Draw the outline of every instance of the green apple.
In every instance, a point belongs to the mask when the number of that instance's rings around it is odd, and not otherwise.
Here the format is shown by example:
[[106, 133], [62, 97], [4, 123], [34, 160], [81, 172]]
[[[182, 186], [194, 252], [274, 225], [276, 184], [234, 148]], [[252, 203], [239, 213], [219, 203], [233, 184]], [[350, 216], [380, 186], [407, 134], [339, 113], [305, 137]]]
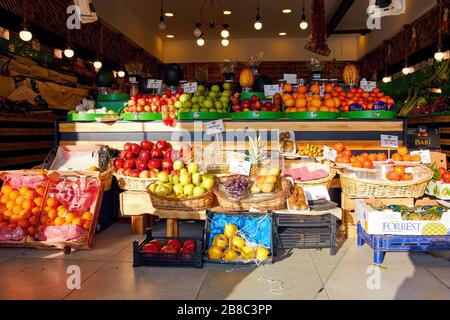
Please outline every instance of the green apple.
[[222, 92], [222, 96], [226, 96], [231, 97], [232, 93], [231, 94], [231, 90], [225, 90]]
[[187, 168], [189, 173], [192, 174], [199, 172], [199, 165], [196, 163], [190, 163]]
[[198, 110], [193, 112], [199, 112], [197, 111], [201, 109], [199, 108], [201, 108], [199, 104], [194, 104], [191, 109], [192, 110]]
[[232, 88], [232, 84], [230, 83], [224, 83], [223, 85], [223, 89], [227, 91], [231, 90]]
[[165, 183], [169, 182], [169, 174], [167, 172], [163, 171], [164, 172], [160, 172], [157, 177], [159, 182]]
[[223, 107], [222, 103], [220, 101], [216, 101], [215, 104], [215, 108], [218, 109], [222, 109]]
[[181, 184], [176, 184], [173, 188], [173, 190], [176, 196], [184, 195], [184, 186]]
[[213, 108], [209, 109], [209, 112], [217, 112], [217, 109]]
[[202, 174], [197, 172], [192, 174], [192, 183], [196, 185], [196, 186], [200, 186], [200, 185], [202, 182]]
[[154, 183], [150, 185], [150, 188], [149, 188], [152, 193], [155, 193], [156, 189], [158, 186], [158, 184]]
[[223, 106], [227, 106], [229, 104], [230, 98], [227, 96], [223, 96], [220, 98], [220, 102], [221, 102]]
[[191, 184], [192, 182], [191, 175], [189, 173], [185, 173], [180, 175], [180, 183], [185, 186]]
[[197, 91], [201, 93], [205, 91], [206, 89], [206, 87], [202, 85], [201, 85], [197, 87]]
[[176, 174], [171, 174], [169, 178], [169, 180], [172, 185], [176, 185], [180, 183], [180, 176]]
[[184, 108], [188, 109], [192, 107], [192, 103], [189, 101], [187, 101], [183, 103], [183, 108]]
[[188, 174], [189, 173], [187, 169], [188, 168], [182, 168], [180, 171], [180, 176], [183, 174]]
[[188, 197], [192, 197], [195, 187], [195, 185], [191, 184], [189, 184], [184, 186], [184, 195]]
[[220, 91], [220, 87], [218, 85], [214, 85], [211, 87], [211, 91], [215, 92], [219, 92]]
[[180, 100], [183, 104], [184, 103], [190, 100], [190, 98], [189, 94], [185, 93], [181, 95], [179, 99], [179, 102]]
[[206, 98], [204, 96], [200, 96], [198, 99], [198, 103], [201, 104], [203, 104], [205, 102]]
[[205, 188], [201, 187], [195, 187], [193, 191], [193, 195], [194, 197], [198, 197], [203, 195], [208, 191]]
[[166, 197], [170, 194], [171, 190], [168, 188], [164, 186], [158, 186], [155, 191], [155, 194], [161, 197]]
[[180, 170], [184, 168], [184, 163], [180, 160], [178, 160], [174, 162], [173, 165], [173, 169], [176, 170]]
[[217, 97], [217, 93], [213, 91], [209, 93], [209, 97], [213, 99], [215, 99]]
[[194, 93], [194, 97], [199, 97], [203, 94], [202, 93], [198, 91]]
[[209, 109], [207, 108], [202, 108], [198, 111], [201, 112], [209, 112]]
[[207, 177], [203, 176], [203, 181], [201, 185], [203, 187], [209, 191], [209, 190], [213, 189], [215, 185], [215, 181], [214, 177]]
[[176, 101], [178, 102], [174, 102], [176, 103], [174, 104], [177, 109], [179, 109], [183, 108], [183, 103], [180, 101]]
[[203, 108], [209, 109], [214, 107], [214, 102], [211, 100], [205, 100], [203, 104]]
[[198, 102], [198, 97], [194, 96], [191, 100], [192, 103], [195, 104]]

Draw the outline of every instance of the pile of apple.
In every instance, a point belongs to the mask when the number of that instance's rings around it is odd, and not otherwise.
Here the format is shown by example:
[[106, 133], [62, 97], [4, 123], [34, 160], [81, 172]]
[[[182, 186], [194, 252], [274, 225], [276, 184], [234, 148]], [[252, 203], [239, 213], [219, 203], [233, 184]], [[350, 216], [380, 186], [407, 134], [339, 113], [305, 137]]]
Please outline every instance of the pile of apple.
[[186, 168], [183, 162], [178, 160], [173, 163], [173, 170], [171, 174], [166, 171], [162, 171], [157, 175], [158, 181], [149, 186], [150, 192], [160, 197], [179, 198], [183, 198], [198, 197], [203, 195], [214, 188], [215, 184], [215, 177], [211, 174], [201, 174], [199, 171], [199, 165], [195, 163], [190, 163]]
[[200, 85], [195, 93], [192, 97], [188, 94], [182, 94], [179, 99], [180, 100], [174, 104], [179, 112], [212, 112], [223, 113], [227, 112], [231, 95], [231, 84], [227, 83], [223, 85], [223, 90], [221, 93], [219, 85], [213, 85], [209, 91], [205, 86]]
[[169, 241], [165, 244], [158, 240], [152, 240], [142, 248], [141, 252], [146, 253], [158, 253], [174, 255], [177, 254], [184, 254], [182, 255], [190, 254], [194, 254], [196, 251], [196, 241], [192, 240], [188, 240], [182, 243], [178, 240], [174, 239]]
[[143, 141], [139, 144], [133, 143], [126, 143], [123, 150], [118, 158], [113, 161], [113, 165], [116, 172], [123, 175], [135, 178], [157, 178], [157, 176], [161, 171], [172, 172], [174, 164], [174, 160], [190, 154], [191, 150], [190, 146], [185, 145], [182, 150], [178, 151], [173, 150], [171, 144], [164, 140], [162, 140], [155, 143], [148, 141]]
[[258, 111], [277, 112], [281, 112], [281, 96], [274, 96], [273, 102], [268, 101], [266, 102], [261, 101], [259, 97], [253, 96], [249, 99], [245, 99], [241, 101], [241, 98], [239, 94], [235, 94], [230, 100], [232, 105], [231, 110], [233, 112], [247, 112]]

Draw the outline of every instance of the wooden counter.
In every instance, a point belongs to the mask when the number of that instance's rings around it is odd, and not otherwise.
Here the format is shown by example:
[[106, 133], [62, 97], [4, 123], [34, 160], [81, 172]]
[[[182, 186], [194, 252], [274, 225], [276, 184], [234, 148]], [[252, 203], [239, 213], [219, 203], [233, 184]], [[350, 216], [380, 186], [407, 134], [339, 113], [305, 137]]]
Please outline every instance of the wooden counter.
[[[278, 121], [225, 121], [225, 128], [227, 132], [222, 134], [223, 141], [236, 141], [236, 144], [225, 145], [225, 149], [233, 149], [237, 151], [244, 151], [248, 149], [248, 143], [244, 137], [234, 137], [234, 133], [238, 134], [247, 131], [267, 132], [267, 140], [270, 140], [275, 130], [294, 130], [298, 143], [310, 143], [320, 145], [333, 145], [337, 142], [342, 142], [352, 150], [359, 152], [379, 152], [386, 149], [380, 147], [380, 134], [397, 135], [402, 146], [406, 140], [405, 120], [366, 120], [350, 121], [346, 120], [326, 121], [302, 121], [280, 120]], [[126, 142], [139, 142], [143, 140], [166, 140], [172, 142], [176, 149], [180, 144], [180, 136], [184, 136], [184, 143], [191, 143], [200, 147], [210, 144], [213, 137], [205, 135], [203, 122], [180, 121], [175, 128], [168, 127], [160, 122], [118, 122], [113, 124], [93, 123], [59, 123], [58, 139], [61, 145], [80, 145], [103, 144], [120, 150]], [[274, 150], [278, 149], [278, 144], [268, 142], [268, 150]]]

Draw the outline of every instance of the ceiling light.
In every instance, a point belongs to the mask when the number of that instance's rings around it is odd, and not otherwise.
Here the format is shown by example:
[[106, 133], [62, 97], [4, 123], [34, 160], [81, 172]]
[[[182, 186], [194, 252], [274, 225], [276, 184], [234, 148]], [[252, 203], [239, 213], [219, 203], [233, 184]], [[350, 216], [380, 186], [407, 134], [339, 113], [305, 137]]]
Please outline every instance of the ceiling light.
[[121, 78], [125, 77], [126, 74], [125, 71], [121, 70], [116, 74]]
[[174, 15], [174, 13], [168, 12], [166, 12], [165, 15], [167, 17], [173, 17]]
[[382, 81], [385, 83], [390, 83], [392, 80], [392, 78], [387, 76], [385, 77], [384, 77]]
[[260, 11], [259, 4], [257, 8], [256, 22], [254, 24], [254, 28], [257, 30], [261, 30], [263, 27], [263, 25], [261, 21]]
[[405, 75], [409, 74], [410, 72], [410, 68], [406, 66], [406, 67], [402, 69], [402, 73]]
[[439, 51], [435, 53], [434, 58], [436, 61], [440, 62], [444, 60], [444, 58], [445, 54], [440, 50]]
[[20, 31], [19, 35], [21, 39], [22, 40], [26, 42], [30, 41], [31, 39], [32, 41], [33, 36], [31, 32], [26, 28], [28, 27], [23, 27], [25, 28], [21, 31]]
[[228, 10], [224, 10], [223, 13], [225, 15], [231, 15], [232, 13], [232, 11]]
[[167, 28], [166, 27], [164, 16], [163, 5], [163, 0], [161, 0], [161, 4], [160, 17], [160, 22], [158, 26], [159, 30], [163, 31]]
[[68, 47], [68, 48], [64, 50], [64, 54], [68, 59], [69, 57], [69, 59], [73, 57], [75, 53], [73, 49], [69, 46]]
[[306, 21], [305, 6], [305, 1], [303, 1], [302, 14], [301, 18], [301, 22], [300, 22], [299, 26], [301, 30], [306, 30], [308, 27], [308, 22]]
[[308, 27], [308, 23], [306, 21], [302, 21], [299, 26], [301, 28], [299, 29], [306, 30]]
[[283, 8], [282, 13], [287, 14], [291, 13], [293, 11], [290, 9], [284, 9]]
[[407, 74], [411, 74], [415, 72], [416, 71], [415, 68], [411, 67], [409, 69], [409, 73]]
[[169, 34], [167, 35], [166, 36], [166, 37], [171, 39], [175, 37], [173, 36], [175, 35]]
[[221, 44], [223, 45], [221, 46], [227, 47], [229, 44], [229, 40], [227, 39], [222, 39]]
[[229, 26], [228, 24], [224, 24], [223, 27], [224, 28], [221, 32], [221, 37], [226, 39], [227, 38], [231, 35], [230, 34], [229, 29], [228, 31]]
[[102, 63], [98, 58], [94, 63], [94, 65], [93, 63], [95, 69], [97, 69], [97, 70], [102, 68]]
[[195, 25], [194, 36], [198, 38], [202, 35], [202, 32], [200, 28], [202, 24], [200, 23], [196, 23]]
[[279, 36], [285, 36], [288, 34], [285, 32], [281, 32], [280, 31]]
[[203, 38], [203, 33], [197, 40], [197, 45], [201, 47], [204, 46], [205, 42], [205, 40]]

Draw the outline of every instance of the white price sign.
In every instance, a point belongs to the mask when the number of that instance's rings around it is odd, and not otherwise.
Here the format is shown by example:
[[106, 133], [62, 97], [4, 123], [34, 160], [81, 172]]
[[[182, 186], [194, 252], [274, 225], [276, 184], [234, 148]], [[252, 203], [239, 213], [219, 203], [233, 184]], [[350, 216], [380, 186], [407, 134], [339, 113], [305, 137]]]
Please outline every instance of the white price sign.
[[431, 158], [431, 154], [430, 150], [421, 150], [419, 151], [413, 151], [412, 150], [411, 155], [419, 155], [421, 158], [421, 162], [424, 164], [428, 164], [432, 163]]
[[324, 147], [324, 157], [328, 160], [335, 162], [337, 157], [337, 151], [329, 147], [325, 146]]
[[[147, 87], [151, 89], [160, 89], [162, 86], [162, 80], [150, 79], [149, 79], [147, 83]], [[131, 80], [130, 81], [131, 83]]]
[[390, 148], [398, 148], [399, 143], [399, 139], [398, 136], [382, 135], [381, 136], [381, 147]]
[[233, 160], [230, 165], [229, 168], [229, 172], [232, 174], [234, 174], [246, 176], [250, 176], [251, 166], [252, 166], [251, 162], [247, 161], [237, 160]]
[[206, 125], [206, 131], [207, 135], [212, 135], [219, 134], [225, 131], [224, 124], [223, 120], [215, 120], [217, 121], [207, 122]]
[[284, 79], [288, 84], [292, 84], [296, 85], [297, 83], [297, 74], [284, 74]]
[[130, 77], [129, 80], [130, 83], [137, 83], [137, 78], [135, 77]]
[[184, 92], [186, 93], [193, 94], [197, 92], [198, 85], [197, 82], [190, 82], [192, 83], [187, 83], [183, 85]]
[[264, 95], [267, 97], [271, 97], [275, 95], [276, 94], [281, 92], [281, 88], [280, 85], [265, 85], [264, 88]]
[[362, 79], [361, 84], [360, 82], [360, 87], [366, 92], [370, 92], [374, 89], [377, 88], [377, 82], [373, 81], [367, 81], [366, 79]]

